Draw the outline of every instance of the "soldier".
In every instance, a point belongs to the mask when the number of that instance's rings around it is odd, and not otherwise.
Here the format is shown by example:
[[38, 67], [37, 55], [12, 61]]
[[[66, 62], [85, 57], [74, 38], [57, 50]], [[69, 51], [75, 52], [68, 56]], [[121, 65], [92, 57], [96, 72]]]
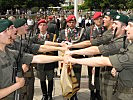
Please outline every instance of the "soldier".
[[[120, 48], [124, 48], [127, 47], [128, 43], [128, 41], [126, 41], [125, 32], [125, 28], [128, 22], [128, 17], [125, 15], [119, 14], [121, 15], [116, 15], [114, 19], [113, 30], [117, 30], [116, 29], [118, 30], [114, 33], [115, 37], [109, 44], [104, 45], [94, 46], [79, 50], [73, 51], [68, 52], [68, 54], [74, 54], [87, 55], [91, 55], [102, 54], [103, 56], [107, 56], [112, 55], [119, 52], [120, 50]], [[115, 82], [116, 82], [116, 78], [111, 75], [111, 70], [112, 68], [109, 69], [105, 68], [107, 70], [101, 72], [104, 73], [104, 75], [102, 81], [102, 85], [103, 87], [101, 88], [102, 96], [103, 100], [112, 100], [112, 96], [114, 88]], [[108, 79], [106, 78], [107, 76], [108, 78]]]
[[[41, 100], [52, 100], [53, 83], [54, 73], [54, 71], [55, 63], [50, 63], [48, 64], [37, 64], [37, 70], [38, 76], [40, 80], [41, 88], [43, 96]], [[38, 44], [43, 45], [45, 41], [53, 41], [54, 37], [54, 34], [52, 33], [48, 33], [47, 30], [48, 26], [47, 25], [47, 21], [44, 19], [42, 19], [38, 21], [38, 26], [40, 33], [35, 36], [31, 39], [32, 42]], [[46, 54], [50, 55], [54, 55], [54, 52], [47, 52]], [[47, 87], [46, 81], [46, 77], [48, 80], [48, 85]], [[48, 86], [48, 90], [47, 88]]]
[[[65, 41], [68, 43], [76, 43], [84, 40], [86, 37], [84, 33], [84, 29], [76, 27], [76, 17], [73, 15], [69, 15], [66, 20], [67, 24], [68, 27], [66, 29], [62, 30], [61, 30], [58, 41], [60, 42]], [[81, 65], [75, 64], [77, 65], [73, 65], [75, 66], [73, 70], [74, 70], [76, 78], [77, 78], [79, 84], [80, 84], [81, 70]], [[77, 95], [76, 97], [76, 93], [71, 99], [72, 100], [78, 100]], [[80, 56], [75, 56], [76, 58], [80, 58]]]
[[59, 29], [58, 31], [57, 26], [55, 20], [54, 21], [53, 16], [48, 16], [48, 30], [47, 28], [48, 33], [51, 33], [56, 34], [57, 38], [59, 35]]
[[66, 28], [66, 20], [64, 15], [61, 15], [60, 26], [60, 30], [62, 30]]
[[[13, 41], [11, 37], [10, 38], [11, 33], [9, 32], [16, 32], [16, 28], [14, 27], [12, 22], [8, 20], [2, 20], [4, 21], [0, 21], [0, 75], [1, 73], [0, 78], [0, 99], [5, 100], [14, 100], [14, 96], [13, 92], [20, 88], [24, 86], [25, 83], [24, 78], [20, 77], [16, 77], [16, 83], [12, 84], [13, 83], [12, 80], [12, 76], [13, 68], [15, 61], [12, 60], [14, 60], [11, 54], [9, 55], [6, 54], [7, 50], [8, 49], [5, 49], [6, 44], [12, 43]], [[6, 97], [3, 99], [1, 98]]]
[[130, 42], [127, 47], [126, 49], [120, 50], [121, 51], [117, 54], [107, 57], [97, 57], [82, 59], [76, 59], [69, 57], [71, 58], [66, 58], [70, 60], [66, 61], [68, 62], [81, 64], [85, 64], [91, 66], [101, 66], [101, 67], [105, 66], [112, 67], [116, 68], [116, 69], [118, 73], [118, 75], [116, 87], [116, 91], [113, 97], [112, 96], [112, 100], [132, 100], [133, 96], [133, 86], [132, 82], [133, 84], [133, 77], [132, 79], [133, 72], [132, 74], [133, 69], [132, 64], [133, 66], [133, 51], [132, 53], [133, 47], [133, 42], [132, 44], [133, 38], [133, 17], [131, 17], [128, 23], [128, 26], [125, 28], [127, 32], [126, 31], [127, 37], [127, 38]]
[[[101, 100], [100, 91], [99, 75], [100, 68], [97, 67], [97, 68], [88, 67], [89, 82], [89, 88], [91, 91], [91, 95], [90, 93], [91, 97], [90, 95], [90, 100], [95, 100], [97, 98], [99, 100]], [[105, 30], [105, 28], [103, 26], [103, 19], [102, 15], [103, 16], [102, 12], [95, 12], [95, 13], [92, 18], [94, 21], [94, 25], [93, 25], [86, 29], [86, 31], [90, 36], [90, 40], [92, 40], [96, 38], [97, 37], [101, 37], [103, 33]], [[93, 79], [93, 75], [94, 77], [94, 82]]]
[[[55, 37], [55, 40], [59, 35], [59, 30], [57, 26], [57, 24], [55, 20], [55, 16], [51, 16], [53, 15], [49, 16], [48, 17], [48, 25], [47, 23], [48, 27], [47, 29], [48, 33], [53, 33]], [[57, 61], [55, 64], [55, 67], [59, 66], [58, 65]], [[57, 54], [58, 56], [58, 52], [54, 52], [56, 56]]]
[[[19, 78], [14, 76], [14, 72], [13, 70], [16, 66], [16, 60], [18, 55], [18, 51], [8, 49], [6, 46], [7, 45], [11, 43], [13, 43], [14, 39], [16, 35], [17, 30], [16, 29], [13, 25], [11, 21], [7, 20], [4, 20], [0, 22], [0, 53], [0, 84], [0, 99], [3, 100], [15, 100], [15, 96], [13, 92], [18, 89], [22, 87], [23, 87], [24, 83], [25, 83], [24, 78]], [[21, 58], [21, 62], [29, 65], [31, 63], [48, 63], [56, 61], [60, 61], [64, 59], [62, 57], [52, 56], [38, 55], [34, 56], [29, 54], [23, 54], [23, 56]], [[17, 81], [14, 83], [12, 82]]]

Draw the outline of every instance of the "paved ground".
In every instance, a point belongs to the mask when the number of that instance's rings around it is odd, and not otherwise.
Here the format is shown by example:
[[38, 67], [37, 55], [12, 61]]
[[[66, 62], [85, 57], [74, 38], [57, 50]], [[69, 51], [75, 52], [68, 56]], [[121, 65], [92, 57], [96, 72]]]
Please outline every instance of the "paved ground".
[[[81, 86], [81, 88], [78, 92], [78, 99], [81, 100], [89, 100], [89, 96], [88, 81], [87, 75], [88, 71], [87, 73], [87, 67], [83, 67], [82, 70]], [[62, 91], [60, 85], [60, 79], [58, 78], [54, 78], [54, 84], [53, 99], [56, 100], [65, 100], [62, 96]], [[37, 77], [35, 80], [35, 89], [34, 100], [41, 100], [42, 96], [41, 92], [40, 87], [39, 79]]]

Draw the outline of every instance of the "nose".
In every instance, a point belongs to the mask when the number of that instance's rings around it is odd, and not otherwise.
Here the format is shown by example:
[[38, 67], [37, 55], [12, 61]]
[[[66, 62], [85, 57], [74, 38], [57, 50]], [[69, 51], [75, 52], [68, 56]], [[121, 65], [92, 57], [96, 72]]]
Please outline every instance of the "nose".
[[125, 30], [127, 30], [129, 26], [128, 24], [125, 28]]

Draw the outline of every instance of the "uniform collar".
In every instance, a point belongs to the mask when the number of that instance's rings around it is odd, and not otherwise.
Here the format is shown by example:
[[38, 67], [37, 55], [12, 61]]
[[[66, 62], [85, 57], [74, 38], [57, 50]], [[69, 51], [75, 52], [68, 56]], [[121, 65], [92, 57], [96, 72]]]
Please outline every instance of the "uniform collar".
[[41, 36], [46, 36], [47, 34], [47, 30], [45, 34], [40, 33]]

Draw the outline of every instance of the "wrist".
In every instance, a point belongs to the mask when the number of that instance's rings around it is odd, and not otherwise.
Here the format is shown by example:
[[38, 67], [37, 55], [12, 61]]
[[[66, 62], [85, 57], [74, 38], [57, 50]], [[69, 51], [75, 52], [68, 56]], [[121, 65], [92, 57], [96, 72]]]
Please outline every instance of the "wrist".
[[61, 43], [58, 43], [58, 46], [61, 47]]
[[64, 59], [64, 57], [60, 56], [59, 57], [59, 61], [63, 61]]
[[18, 82], [14, 84], [16, 88], [17, 89], [21, 88], [20, 84], [18, 83], [20, 82]]
[[75, 64], [76, 63], [76, 59], [75, 58], [71, 58], [71, 61], [70, 62]]

